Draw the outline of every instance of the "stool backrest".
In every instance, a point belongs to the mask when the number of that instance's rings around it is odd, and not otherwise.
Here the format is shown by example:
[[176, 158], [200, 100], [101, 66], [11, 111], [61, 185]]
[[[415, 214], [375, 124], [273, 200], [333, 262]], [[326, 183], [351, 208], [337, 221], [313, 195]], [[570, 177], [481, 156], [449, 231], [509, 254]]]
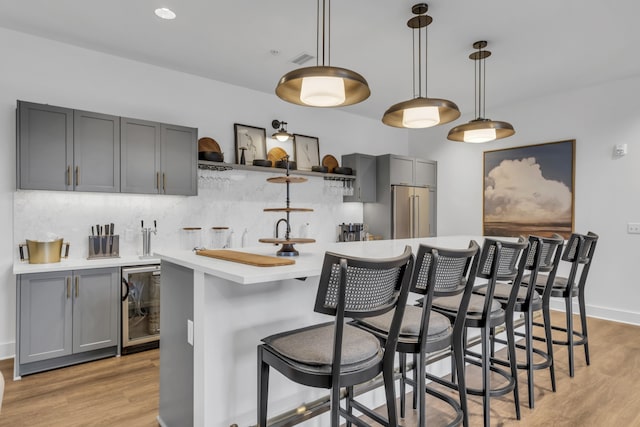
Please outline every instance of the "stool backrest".
[[395, 307], [404, 281], [409, 282], [413, 260], [411, 249], [408, 245], [403, 254], [397, 257], [381, 259], [367, 259], [347, 256], [329, 252], [325, 254], [314, 310], [317, 312], [335, 316], [341, 292], [344, 292], [344, 317], [358, 318], [379, 315]]
[[410, 245], [406, 246], [402, 255], [393, 258], [375, 259], [356, 258], [329, 252], [325, 253], [314, 309], [317, 312], [335, 316], [332, 375], [334, 385], [339, 384], [343, 331], [346, 318], [359, 318], [379, 315], [391, 310], [395, 309], [394, 315], [384, 349], [384, 364], [393, 364], [402, 318], [408, 295], [411, 274], [414, 260]]
[[545, 287], [543, 297], [551, 292], [553, 282], [560, 262], [564, 240], [561, 235], [555, 234], [551, 237], [529, 236], [529, 241], [530, 247], [525, 266], [526, 269], [530, 271], [530, 277], [528, 281], [526, 301], [531, 301], [533, 293], [536, 287], [538, 272], [549, 272], [547, 281], [548, 287]]
[[582, 266], [582, 268], [578, 282], [578, 287], [582, 289], [585, 286], [586, 280], [599, 236], [590, 231], [586, 235], [575, 233], [572, 234], [567, 242], [562, 256], [562, 260], [571, 263], [571, 267], [568, 279], [569, 285], [566, 290], [571, 291], [573, 284], [575, 284], [579, 266]]
[[[425, 332], [428, 331], [430, 314], [434, 295], [439, 296], [451, 296], [464, 292], [459, 308], [458, 313], [466, 313], [476, 276], [478, 265], [478, 256], [480, 249], [478, 244], [472, 240], [469, 244], [469, 248], [460, 250], [439, 248], [422, 244], [419, 246], [411, 282], [410, 291], [416, 293], [424, 295], [422, 302], [423, 309], [419, 336], [421, 346], [426, 346]], [[465, 315], [456, 316], [454, 329], [464, 327]]]
[[482, 316], [486, 319], [490, 314], [496, 282], [501, 281], [511, 282], [513, 287], [508, 300], [506, 310], [510, 312], [516, 302], [517, 294], [517, 289], [521, 284], [529, 252], [529, 242], [521, 236], [517, 242], [500, 240], [489, 238], [485, 238], [481, 255], [477, 276], [488, 280]]

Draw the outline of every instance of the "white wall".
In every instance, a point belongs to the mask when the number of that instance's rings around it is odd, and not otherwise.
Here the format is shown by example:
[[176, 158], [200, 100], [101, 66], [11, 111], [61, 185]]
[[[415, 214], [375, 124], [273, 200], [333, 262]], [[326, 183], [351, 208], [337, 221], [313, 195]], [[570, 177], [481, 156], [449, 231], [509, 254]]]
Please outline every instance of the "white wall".
[[[217, 140], [229, 161], [233, 161], [233, 123], [239, 123], [266, 128], [269, 133], [272, 119], [287, 120], [289, 132], [318, 136], [320, 143], [320, 155], [332, 154], [336, 157], [353, 152], [406, 154], [408, 149], [407, 132], [385, 126], [378, 120], [367, 119], [348, 113], [348, 108], [342, 110], [305, 108], [285, 103], [272, 94], [267, 94], [55, 42], [0, 28], [0, 56], [4, 61], [0, 73], [0, 227], [5, 237], [0, 245], [0, 358], [13, 354], [15, 327], [15, 281], [11, 271], [17, 249], [15, 242], [22, 240], [30, 221], [40, 218], [53, 222], [61, 221], [60, 206], [81, 206], [82, 215], [70, 219], [78, 224], [74, 230], [62, 229], [59, 233], [69, 233], [77, 242], [95, 220], [81, 195], [60, 195], [38, 192], [16, 193], [17, 206], [26, 211], [29, 205], [41, 209], [51, 202], [55, 215], [23, 216], [24, 212], [17, 212], [19, 231], [12, 237], [14, 226], [13, 201], [15, 189], [15, 108], [17, 99], [117, 115], [197, 127], [201, 136], [211, 136]], [[183, 215], [191, 215], [190, 208], [216, 207], [217, 221], [227, 211], [214, 203], [212, 191], [206, 190], [192, 202], [187, 198], [109, 195], [87, 195], [86, 199], [99, 206], [113, 207], [114, 203], [121, 202], [134, 211], [136, 218], [154, 219], [154, 209], [176, 206], [175, 216], [168, 215], [168, 227], [176, 228], [194, 221], [203, 226], [219, 225], [200, 211], [190, 220]], [[327, 207], [330, 214], [320, 213], [327, 225], [332, 220], [361, 218], [361, 207], [334, 208]], [[241, 202], [233, 204], [236, 210], [256, 209], [254, 204], [266, 200], [273, 193], [262, 194], [256, 185], [254, 197], [245, 194]], [[257, 221], [251, 232], [253, 237], [268, 237], [272, 231], [271, 223]], [[252, 177], [246, 177], [242, 189], [251, 192]], [[321, 184], [315, 182], [309, 187], [321, 192]], [[317, 204], [327, 200], [325, 196], [316, 198]], [[230, 203], [228, 194], [223, 197], [227, 207]], [[109, 217], [98, 213], [105, 222]]]
[[[636, 268], [640, 261], [640, 235], [626, 235], [626, 222], [640, 222], [640, 107], [637, 96], [640, 91], [640, 76], [568, 93], [561, 93], [548, 97], [528, 100], [519, 104], [489, 111], [489, 118], [511, 122], [516, 130], [514, 137], [486, 144], [463, 144], [446, 140], [446, 134], [452, 126], [446, 125], [431, 131], [409, 132], [409, 151], [412, 156], [438, 160], [438, 234], [482, 234], [482, 197], [483, 151], [525, 145], [571, 139], [576, 139], [575, 204], [575, 232], [586, 233], [589, 229], [600, 235], [586, 290], [586, 299], [589, 315], [640, 324], [640, 289], [638, 285]], [[614, 144], [628, 144], [628, 156], [620, 158], [613, 157]], [[455, 124], [467, 122], [471, 117], [463, 117]]]

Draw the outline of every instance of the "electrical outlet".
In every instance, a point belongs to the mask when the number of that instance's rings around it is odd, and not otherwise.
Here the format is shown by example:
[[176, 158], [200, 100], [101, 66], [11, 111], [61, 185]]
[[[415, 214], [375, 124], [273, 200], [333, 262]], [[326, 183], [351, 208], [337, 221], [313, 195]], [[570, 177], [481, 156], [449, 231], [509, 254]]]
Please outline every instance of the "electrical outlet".
[[628, 223], [627, 226], [627, 230], [628, 234], [640, 234], [640, 223]]

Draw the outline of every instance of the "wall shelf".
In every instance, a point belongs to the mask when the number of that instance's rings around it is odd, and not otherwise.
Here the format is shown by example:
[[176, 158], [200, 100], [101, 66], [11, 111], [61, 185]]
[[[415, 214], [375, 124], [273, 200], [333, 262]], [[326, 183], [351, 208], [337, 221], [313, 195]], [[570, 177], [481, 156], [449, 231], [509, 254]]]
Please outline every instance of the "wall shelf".
[[[282, 168], [256, 166], [250, 165], [244, 165], [229, 163], [199, 160], [198, 165], [199, 169], [212, 170], [218, 171], [239, 170], [261, 172], [286, 174], [286, 169]], [[349, 181], [355, 180], [355, 176], [351, 175], [347, 175], [299, 170], [291, 170], [290, 173], [297, 175], [321, 177], [326, 180]]]

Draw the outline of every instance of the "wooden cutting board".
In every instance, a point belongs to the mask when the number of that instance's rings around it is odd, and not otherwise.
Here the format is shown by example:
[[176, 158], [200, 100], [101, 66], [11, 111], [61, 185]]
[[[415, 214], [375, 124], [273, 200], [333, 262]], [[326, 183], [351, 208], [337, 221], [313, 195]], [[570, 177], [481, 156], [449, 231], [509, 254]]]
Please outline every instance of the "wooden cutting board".
[[286, 258], [275, 257], [229, 250], [209, 250], [208, 249], [195, 251], [197, 255], [205, 256], [224, 260], [262, 267], [268, 267], [290, 265], [295, 264], [295, 260]]

